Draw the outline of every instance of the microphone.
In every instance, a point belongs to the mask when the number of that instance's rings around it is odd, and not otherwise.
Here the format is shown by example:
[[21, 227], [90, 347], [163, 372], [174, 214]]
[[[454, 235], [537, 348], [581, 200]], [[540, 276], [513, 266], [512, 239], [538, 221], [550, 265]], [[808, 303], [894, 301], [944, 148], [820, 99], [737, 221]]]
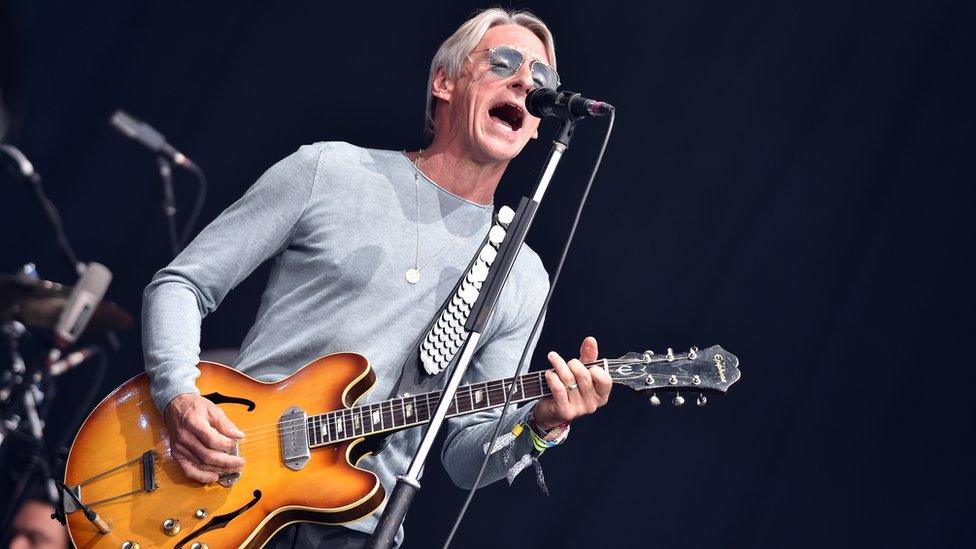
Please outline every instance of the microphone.
[[530, 91], [525, 99], [526, 107], [530, 114], [539, 118], [553, 117], [558, 118], [582, 118], [609, 115], [614, 108], [611, 104], [582, 97], [580, 93], [565, 91], [558, 92], [549, 88], [537, 88]]
[[189, 168], [196, 166], [191, 160], [173, 147], [169, 145], [163, 135], [150, 125], [133, 117], [124, 111], [118, 109], [110, 119], [110, 124], [126, 136], [140, 143], [152, 151], [168, 159], [178, 165]]
[[6, 144], [0, 144], [0, 152], [2, 152], [9, 158], [16, 169], [17, 174], [21, 177], [31, 182], [36, 182], [40, 180], [40, 177], [34, 169], [33, 165], [21, 151], [12, 145]]
[[80, 364], [100, 352], [99, 346], [88, 346], [74, 352], [70, 353], [59, 360], [52, 363], [48, 366], [49, 372], [51, 376], [55, 377], [60, 375]]
[[49, 356], [49, 362], [54, 362], [60, 358], [60, 351], [74, 343], [86, 327], [97, 306], [103, 297], [112, 279], [112, 274], [105, 266], [95, 262], [90, 262], [82, 276], [72, 290], [55, 326], [54, 331], [54, 342], [56, 347]]

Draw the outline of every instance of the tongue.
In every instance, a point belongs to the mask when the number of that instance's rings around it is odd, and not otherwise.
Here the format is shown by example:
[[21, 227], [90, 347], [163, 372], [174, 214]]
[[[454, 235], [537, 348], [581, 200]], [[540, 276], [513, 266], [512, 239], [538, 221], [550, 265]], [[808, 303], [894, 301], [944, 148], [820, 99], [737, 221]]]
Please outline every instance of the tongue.
[[494, 115], [490, 115], [491, 118], [497, 122], [504, 125], [510, 129], [514, 131], [514, 129], [510, 123], [503, 119], [499, 117]]

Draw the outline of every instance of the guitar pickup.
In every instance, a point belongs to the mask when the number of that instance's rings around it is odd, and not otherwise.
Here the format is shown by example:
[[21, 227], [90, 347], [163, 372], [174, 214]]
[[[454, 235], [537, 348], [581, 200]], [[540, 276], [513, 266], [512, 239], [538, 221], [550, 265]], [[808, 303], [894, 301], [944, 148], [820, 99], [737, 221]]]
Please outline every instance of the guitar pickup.
[[279, 429], [282, 458], [285, 466], [295, 471], [301, 470], [310, 459], [310, 446], [307, 434], [306, 423], [307, 416], [305, 411], [295, 406], [291, 406], [279, 418]]
[[153, 491], [159, 487], [156, 481], [155, 466], [156, 452], [151, 450], [144, 453], [142, 456], [143, 490], [148, 493]]

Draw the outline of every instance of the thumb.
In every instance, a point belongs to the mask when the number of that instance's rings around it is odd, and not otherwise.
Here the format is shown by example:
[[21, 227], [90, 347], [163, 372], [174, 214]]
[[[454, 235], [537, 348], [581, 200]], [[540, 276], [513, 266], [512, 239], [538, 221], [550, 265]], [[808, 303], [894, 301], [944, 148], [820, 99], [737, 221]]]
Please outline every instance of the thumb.
[[231, 438], [240, 439], [244, 439], [244, 433], [234, 425], [226, 415], [223, 410], [216, 406], [211, 408], [211, 424], [217, 431], [226, 436]]

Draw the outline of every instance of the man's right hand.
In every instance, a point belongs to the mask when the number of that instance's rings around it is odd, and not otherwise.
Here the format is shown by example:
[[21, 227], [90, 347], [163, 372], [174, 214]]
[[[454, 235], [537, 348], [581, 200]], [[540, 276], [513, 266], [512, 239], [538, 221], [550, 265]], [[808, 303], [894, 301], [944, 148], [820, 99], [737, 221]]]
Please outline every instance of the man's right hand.
[[188, 478], [204, 484], [215, 482], [218, 478], [218, 473], [227, 472], [239, 472], [244, 464], [243, 458], [228, 453], [233, 447], [233, 441], [243, 439], [244, 435], [229, 419], [222, 409], [209, 400], [196, 393], [185, 393], [173, 398], [167, 406], [163, 414], [169, 433], [171, 454]]

